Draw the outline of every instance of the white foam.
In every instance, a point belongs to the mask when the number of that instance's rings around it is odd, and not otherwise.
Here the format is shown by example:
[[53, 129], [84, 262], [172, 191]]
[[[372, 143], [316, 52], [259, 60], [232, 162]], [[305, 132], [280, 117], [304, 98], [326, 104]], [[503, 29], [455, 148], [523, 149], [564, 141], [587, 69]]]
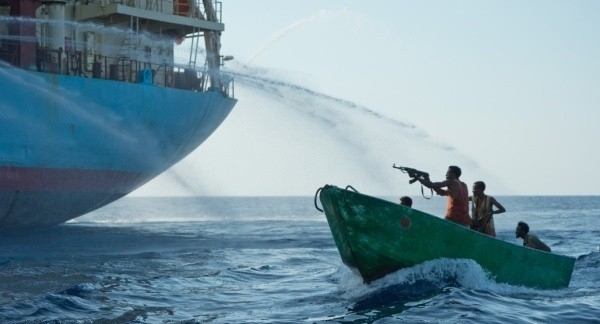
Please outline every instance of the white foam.
[[449, 259], [443, 258], [422, 263], [412, 267], [399, 270], [369, 284], [364, 284], [361, 277], [344, 265], [334, 276], [342, 297], [347, 300], [355, 301], [394, 285], [410, 285], [420, 281], [426, 281], [433, 285], [442, 288], [448, 285], [448, 280], [455, 280], [461, 289], [486, 291], [504, 295], [528, 295], [559, 296], [563, 293], [559, 290], [539, 290], [531, 288], [500, 283], [495, 282], [491, 275], [473, 260], [465, 259]]

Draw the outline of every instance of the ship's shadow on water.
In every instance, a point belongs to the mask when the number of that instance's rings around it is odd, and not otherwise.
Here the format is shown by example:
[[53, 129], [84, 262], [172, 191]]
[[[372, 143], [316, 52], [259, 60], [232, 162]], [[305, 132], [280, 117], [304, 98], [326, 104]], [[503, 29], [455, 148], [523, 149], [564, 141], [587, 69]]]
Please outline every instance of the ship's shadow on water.
[[2, 258], [0, 264], [7, 262], [6, 258], [49, 257], [57, 257], [61, 255], [100, 255], [133, 254], [152, 252], [161, 252], [173, 250], [184, 250], [188, 248], [197, 248], [201, 243], [204, 247], [211, 240], [206, 240], [202, 232], [187, 233], [182, 230], [175, 233], [169, 231], [167, 225], [161, 232], [141, 227], [134, 228], [126, 226], [102, 226], [63, 224], [46, 229], [33, 231], [4, 233], [0, 236], [0, 254]]
[[165, 224], [162, 231], [153, 231], [148, 228], [157, 228], [160, 224], [144, 224], [137, 227], [123, 226], [103, 226], [64, 224], [42, 230], [24, 232], [4, 233], [0, 238], [0, 291], [37, 295], [49, 292], [60, 299], [64, 290], [71, 299], [69, 287], [82, 284], [103, 282], [108, 277], [128, 275], [130, 269], [162, 269], [145, 272], [134, 270], [133, 273], [148, 275], [160, 275], [163, 270], [168, 273], [172, 270], [169, 266], [174, 255], [194, 253], [203, 261], [211, 260], [211, 254], [206, 250], [221, 244], [214, 240], [207, 240], [201, 231], [187, 235], [183, 230], [178, 233], [169, 233], [170, 224]]

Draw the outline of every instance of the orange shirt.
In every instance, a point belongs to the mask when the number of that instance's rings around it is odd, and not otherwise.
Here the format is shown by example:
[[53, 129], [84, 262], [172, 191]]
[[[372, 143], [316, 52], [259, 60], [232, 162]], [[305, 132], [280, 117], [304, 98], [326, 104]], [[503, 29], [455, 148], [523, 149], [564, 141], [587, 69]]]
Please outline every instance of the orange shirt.
[[447, 210], [446, 214], [445, 219], [468, 227], [471, 223], [471, 218], [469, 215], [468, 206], [469, 208], [468, 197], [468, 188], [466, 184], [458, 180], [455, 180], [457, 183], [456, 189], [451, 191], [449, 187], [449, 192], [447, 202]]

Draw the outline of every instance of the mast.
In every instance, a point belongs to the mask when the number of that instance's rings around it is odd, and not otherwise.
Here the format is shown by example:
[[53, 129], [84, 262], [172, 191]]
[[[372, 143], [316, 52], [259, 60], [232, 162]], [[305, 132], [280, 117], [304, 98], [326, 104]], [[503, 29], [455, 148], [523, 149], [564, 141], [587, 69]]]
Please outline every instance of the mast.
[[[220, 57], [220, 32], [213, 30], [206, 30], [204, 33], [206, 53], [206, 57], [211, 86], [211, 87], [220, 89], [221, 87], [220, 64], [221, 66]], [[218, 22], [217, 16], [211, 0], [203, 0], [206, 16], [206, 20], [214, 22]]]
[[[1, 58], [16, 66], [23, 68], [29, 68], [35, 64], [36, 56], [36, 42], [30, 40], [36, 38], [36, 30], [34, 25], [24, 22], [18, 22], [8, 26], [9, 35], [17, 38], [17, 41], [6, 42], [5, 46], [7, 47], [10, 54], [4, 55]], [[26, 18], [36, 18], [36, 10], [41, 4], [37, 1], [32, 0], [28, 1], [8, 0], [0, 1], [0, 5], [10, 7], [10, 16], [18, 16]]]

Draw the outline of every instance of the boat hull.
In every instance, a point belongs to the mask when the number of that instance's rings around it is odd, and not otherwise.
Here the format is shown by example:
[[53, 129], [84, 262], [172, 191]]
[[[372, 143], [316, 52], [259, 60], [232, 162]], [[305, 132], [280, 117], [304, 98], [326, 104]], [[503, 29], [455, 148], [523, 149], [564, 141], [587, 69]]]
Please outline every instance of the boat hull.
[[223, 122], [237, 101], [219, 92], [197, 92], [152, 85], [27, 71], [7, 66], [0, 68], [0, 87], [11, 94], [0, 99], [3, 114], [0, 118], [0, 231], [37, 228], [57, 224], [84, 214], [107, 204], [127, 194], [161, 173], [197, 148]]
[[491, 274], [497, 282], [544, 289], [553, 289], [567, 287], [569, 283], [575, 262], [574, 258], [532, 249], [502, 241], [432, 215], [383, 200], [332, 186], [325, 186], [320, 192], [320, 200], [332, 232], [334, 240], [344, 263], [349, 266], [358, 270], [365, 282], [369, 283], [399, 269], [413, 266], [426, 261], [442, 258], [463, 259], [472, 259]]

